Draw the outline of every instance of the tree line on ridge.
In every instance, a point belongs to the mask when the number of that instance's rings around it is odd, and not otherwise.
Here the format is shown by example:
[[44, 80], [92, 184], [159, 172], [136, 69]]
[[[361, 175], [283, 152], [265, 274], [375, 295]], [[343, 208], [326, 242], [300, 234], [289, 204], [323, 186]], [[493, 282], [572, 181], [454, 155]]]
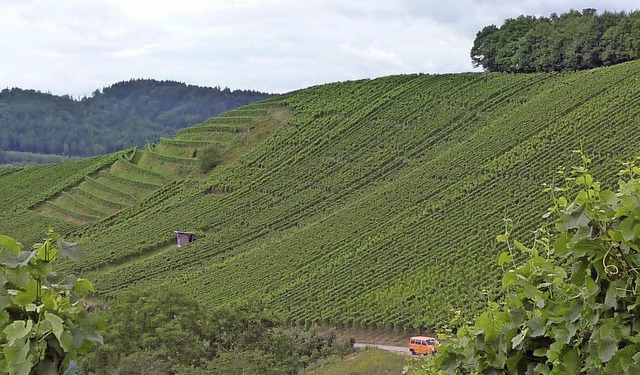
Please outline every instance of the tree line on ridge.
[[502, 26], [490, 25], [485, 27], [477, 33], [470, 55], [474, 67], [481, 67], [491, 72], [523, 73], [582, 70], [622, 63], [640, 58], [640, 10], [629, 12], [604, 12], [599, 15], [595, 9], [589, 8], [580, 11], [574, 10], [558, 15], [554, 13], [548, 17], [538, 17], [521, 15], [514, 19], [506, 19]]

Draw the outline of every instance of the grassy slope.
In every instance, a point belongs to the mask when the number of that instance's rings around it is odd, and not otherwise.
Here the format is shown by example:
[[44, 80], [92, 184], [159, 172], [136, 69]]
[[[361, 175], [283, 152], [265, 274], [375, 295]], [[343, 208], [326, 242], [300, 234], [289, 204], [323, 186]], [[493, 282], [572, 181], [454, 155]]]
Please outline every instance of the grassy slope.
[[[254, 296], [265, 297], [273, 307], [298, 324], [321, 321], [348, 326], [394, 328], [428, 327], [448, 321], [451, 307], [471, 314], [484, 304], [483, 290], [493, 295], [500, 273], [495, 261], [498, 250], [493, 238], [502, 230], [504, 216], [516, 220], [521, 238], [526, 238], [548, 204], [540, 183], [551, 181], [558, 166], [572, 164], [571, 151], [581, 145], [594, 158], [594, 173], [613, 183], [612, 172], [638, 149], [640, 138], [640, 63], [630, 63], [608, 68], [569, 74], [521, 75], [493, 74], [409, 75], [317, 86], [267, 101], [293, 109], [294, 117], [264, 142], [250, 149], [238, 161], [217, 168], [206, 177], [176, 180], [162, 187], [146, 199], [106, 219], [80, 227], [70, 235], [86, 245], [90, 255], [76, 267], [95, 280], [102, 293], [114, 293], [134, 282], [177, 283], [212, 305]], [[179, 250], [171, 246], [174, 230], [197, 231], [200, 240]], [[15, 207], [15, 216], [27, 215], [40, 228], [47, 221], [20, 206]], [[8, 217], [0, 225], [5, 234], [15, 232]], [[36, 236], [16, 228], [26, 243]], [[0, 181], [23, 178], [17, 173], [0, 176]]]
[[330, 358], [328, 362], [319, 367], [312, 370], [301, 372], [310, 375], [357, 375], [361, 374], [374, 375], [394, 375], [401, 374], [404, 366], [407, 364], [407, 356], [399, 354], [371, 348], [368, 348], [358, 351], [354, 354], [341, 359], [335, 358]]

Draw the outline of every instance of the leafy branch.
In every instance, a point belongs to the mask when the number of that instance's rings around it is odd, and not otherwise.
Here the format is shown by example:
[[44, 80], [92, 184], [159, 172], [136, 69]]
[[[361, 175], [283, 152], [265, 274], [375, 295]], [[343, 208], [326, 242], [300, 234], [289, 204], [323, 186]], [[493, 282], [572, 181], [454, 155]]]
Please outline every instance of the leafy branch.
[[92, 284], [89, 280], [53, 271], [52, 263], [60, 256], [73, 257], [75, 250], [59, 238], [58, 234], [49, 229], [45, 242], [35, 244], [31, 250], [23, 250], [21, 245], [11, 237], [0, 235], [0, 343], [2, 347], [0, 354], [0, 372], [19, 375], [24, 374], [59, 374], [72, 372], [74, 361], [79, 355], [87, 353], [95, 343], [102, 343], [101, 331], [105, 328], [102, 320], [94, 314], [88, 313], [81, 299], [94, 291]]

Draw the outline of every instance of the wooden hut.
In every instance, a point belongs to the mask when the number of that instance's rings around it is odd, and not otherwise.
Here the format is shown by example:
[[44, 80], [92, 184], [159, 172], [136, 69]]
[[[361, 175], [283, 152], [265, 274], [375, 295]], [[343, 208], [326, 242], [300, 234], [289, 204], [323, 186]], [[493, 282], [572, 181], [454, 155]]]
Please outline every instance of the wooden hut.
[[177, 247], [181, 247], [186, 245], [196, 240], [196, 238], [195, 234], [189, 232], [179, 231], [173, 231], [176, 235], [177, 239]]

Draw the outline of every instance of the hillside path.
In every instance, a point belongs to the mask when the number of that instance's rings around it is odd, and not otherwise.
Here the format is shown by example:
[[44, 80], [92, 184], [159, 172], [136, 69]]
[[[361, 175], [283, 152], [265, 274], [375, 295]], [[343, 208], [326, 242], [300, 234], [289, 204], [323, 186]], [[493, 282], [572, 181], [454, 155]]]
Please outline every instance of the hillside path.
[[357, 348], [374, 347], [383, 350], [394, 352], [398, 352], [406, 355], [410, 355], [410, 353], [407, 346], [393, 346], [385, 345], [371, 344], [359, 343], [355, 343], [353, 347]]

